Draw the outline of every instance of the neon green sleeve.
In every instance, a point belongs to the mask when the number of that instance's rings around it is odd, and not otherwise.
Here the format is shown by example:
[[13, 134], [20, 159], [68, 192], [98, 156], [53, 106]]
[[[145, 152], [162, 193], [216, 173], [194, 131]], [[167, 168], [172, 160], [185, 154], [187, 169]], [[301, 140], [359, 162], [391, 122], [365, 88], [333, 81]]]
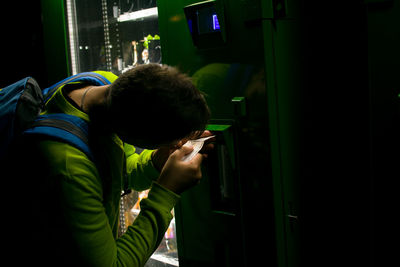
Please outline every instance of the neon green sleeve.
[[134, 146], [128, 144], [124, 144], [124, 148], [127, 160], [127, 170], [129, 182], [128, 183], [129, 187], [137, 191], [141, 191], [149, 189], [153, 181], [157, 180], [159, 173], [153, 165], [151, 158], [151, 155], [154, 150], [150, 150], [144, 149], [140, 154], [136, 154], [135, 151], [136, 150]]
[[[102, 181], [94, 164], [80, 151], [69, 145], [53, 141], [43, 141], [40, 145], [43, 154], [51, 167], [51, 180], [55, 180], [60, 184], [61, 192], [60, 196], [62, 209], [67, 225], [67, 230], [75, 241], [81, 255], [71, 255], [71, 257], [81, 257], [83, 266], [143, 266], [160, 242], [172, 218], [171, 211], [179, 197], [156, 183], [153, 183], [147, 199], [141, 200], [141, 212], [132, 225], [128, 227], [127, 232], [120, 238], [115, 238], [115, 220], [119, 215], [109, 216], [104, 205], [105, 198], [102, 185]], [[113, 200], [114, 207], [118, 207], [119, 196]]]

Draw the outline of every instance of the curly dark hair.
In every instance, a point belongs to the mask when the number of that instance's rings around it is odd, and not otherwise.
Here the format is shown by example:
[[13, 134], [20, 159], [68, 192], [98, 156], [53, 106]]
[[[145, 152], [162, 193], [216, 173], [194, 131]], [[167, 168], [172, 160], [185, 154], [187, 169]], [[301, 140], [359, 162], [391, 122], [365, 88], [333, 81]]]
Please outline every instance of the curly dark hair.
[[177, 68], [165, 65], [153, 64], [148, 64], [136, 67], [124, 73], [110, 85], [106, 99], [106, 107], [108, 119], [112, 130], [116, 132], [120, 137], [125, 142], [146, 147], [156, 147], [162, 144], [167, 144], [173, 141], [181, 139], [197, 132], [204, 130], [210, 118], [210, 111], [202, 93], [196, 88], [189, 76], [179, 71]]

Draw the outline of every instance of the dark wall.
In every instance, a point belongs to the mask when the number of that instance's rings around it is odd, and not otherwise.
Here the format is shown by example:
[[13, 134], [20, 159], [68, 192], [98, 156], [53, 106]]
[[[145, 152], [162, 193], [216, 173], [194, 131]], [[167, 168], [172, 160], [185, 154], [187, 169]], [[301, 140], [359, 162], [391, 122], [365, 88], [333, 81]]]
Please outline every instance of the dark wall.
[[1, 5], [2, 14], [0, 17], [1, 32], [0, 59], [1, 64], [0, 87], [5, 86], [27, 76], [32, 76], [41, 84], [45, 83], [46, 79], [46, 74], [44, 46], [42, 28], [40, 0], [34, 0], [32, 1], [4, 1]]
[[371, 93], [371, 128], [372, 152], [371, 163], [374, 180], [373, 187], [375, 197], [373, 201], [376, 237], [375, 243], [377, 248], [381, 249], [382, 255], [376, 257], [377, 266], [388, 266], [398, 258], [397, 253], [398, 247], [389, 242], [394, 236], [398, 236], [398, 223], [391, 218], [391, 214], [398, 209], [399, 197], [398, 188], [400, 153], [400, 101], [399, 97], [400, 87], [400, 1], [370, 1], [368, 8], [368, 23], [369, 69], [370, 73], [369, 86]]
[[304, 163], [310, 171], [309, 175], [304, 176], [304, 240], [306, 248], [302, 251], [305, 261], [305, 266], [310, 266], [314, 263], [321, 266], [340, 266], [344, 262], [353, 266], [372, 266], [373, 256], [372, 252], [371, 205], [372, 197], [371, 184], [374, 178], [371, 172], [371, 134], [370, 121], [371, 113], [368, 65], [367, 20], [367, 5], [362, 1], [305, 1], [305, 10], [307, 25], [305, 31], [306, 41], [305, 55], [308, 65], [306, 77], [307, 105], [307, 126], [305, 142], [309, 149]]

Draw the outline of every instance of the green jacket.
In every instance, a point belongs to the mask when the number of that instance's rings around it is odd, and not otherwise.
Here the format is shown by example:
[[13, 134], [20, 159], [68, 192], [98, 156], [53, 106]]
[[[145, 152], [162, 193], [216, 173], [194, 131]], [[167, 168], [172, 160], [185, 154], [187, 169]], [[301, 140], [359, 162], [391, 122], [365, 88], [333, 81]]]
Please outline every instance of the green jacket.
[[[59, 195], [59, 208], [65, 220], [64, 229], [71, 238], [73, 250], [76, 255], [71, 255], [76, 263], [85, 266], [142, 266], [158, 246], [172, 218], [171, 211], [178, 200], [179, 196], [154, 182], [159, 174], [152, 164], [151, 157], [152, 150], [145, 150], [136, 155], [134, 146], [124, 143], [114, 134], [106, 136], [89, 136], [95, 140], [95, 151], [98, 160], [97, 165], [90, 161], [83, 152], [67, 144], [51, 140], [41, 140], [38, 145], [38, 153], [48, 167], [47, 174], [49, 181], [57, 184]], [[139, 191], [151, 188], [147, 199], [143, 199], [140, 204], [141, 210], [133, 225], [129, 226], [125, 234], [119, 238], [117, 236], [119, 220], [119, 208], [121, 192], [123, 188], [125, 175], [130, 188]], [[47, 103], [45, 113], [56, 113], [60, 112], [77, 116], [89, 122], [88, 115], [75, 107], [63, 95], [61, 87]], [[97, 72], [108, 78], [112, 82], [118, 77], [108, 72]]]

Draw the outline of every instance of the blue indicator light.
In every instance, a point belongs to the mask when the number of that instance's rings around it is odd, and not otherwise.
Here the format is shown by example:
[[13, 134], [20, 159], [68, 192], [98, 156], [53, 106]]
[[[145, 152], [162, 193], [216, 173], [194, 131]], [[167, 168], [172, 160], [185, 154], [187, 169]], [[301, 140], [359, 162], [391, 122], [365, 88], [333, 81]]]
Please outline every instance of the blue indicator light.
[[212, 14], [213, 24], [213, 30], [220, 30], [220, 27], [218, 19], [216, 14], [214, 14], [213, 16]]

